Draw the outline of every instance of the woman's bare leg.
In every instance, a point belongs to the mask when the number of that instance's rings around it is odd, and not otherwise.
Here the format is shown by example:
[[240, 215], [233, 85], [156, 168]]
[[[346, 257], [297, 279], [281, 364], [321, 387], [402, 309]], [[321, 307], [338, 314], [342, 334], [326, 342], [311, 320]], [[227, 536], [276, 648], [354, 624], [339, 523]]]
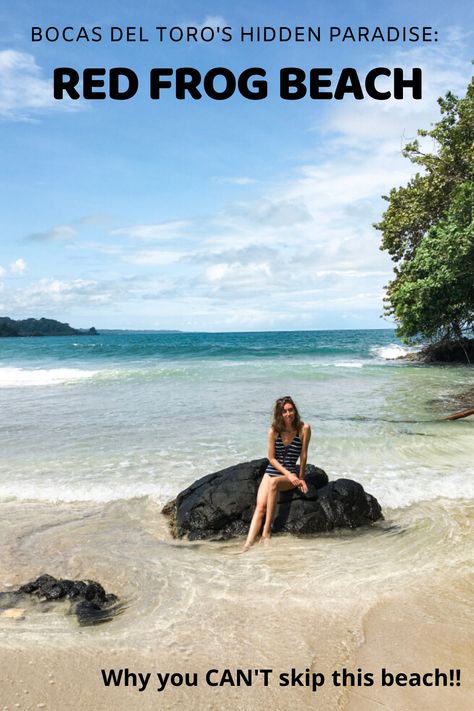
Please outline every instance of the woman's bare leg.
[[291, 490], [294, 487], [286, 476], [272, 477], [268, 489], [268, 493], [266, 503], [266, 514], [264, 528], [262, 534], [262, 539], [266, 539], [270, 538], [271, 532], [271, 527], [279, 491]]
[[261, 482], [258, 490], [255, 510], [251, 522], [247, 538], [243, 550], [246, 551], [254, 542], [261, 529], [267, 506], [267, 502], [269, 487], [271, 479], [268, 475], [264, 475]]

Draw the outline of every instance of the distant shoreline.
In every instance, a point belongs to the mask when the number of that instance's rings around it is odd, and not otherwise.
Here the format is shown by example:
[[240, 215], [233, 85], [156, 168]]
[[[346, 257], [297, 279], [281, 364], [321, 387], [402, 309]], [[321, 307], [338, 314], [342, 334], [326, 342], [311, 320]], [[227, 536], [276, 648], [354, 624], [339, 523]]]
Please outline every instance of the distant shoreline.
[[53, 319], [39, 318], [41, 319], [31, 318], [20, 320], [15, 320], [8, 317], [0, 317], [0, 337], [35, 337], [62, 336], [99, 335], [94, 326], [88, 329], [76, 329], [71, 327], [68, 323], [64, 323]]

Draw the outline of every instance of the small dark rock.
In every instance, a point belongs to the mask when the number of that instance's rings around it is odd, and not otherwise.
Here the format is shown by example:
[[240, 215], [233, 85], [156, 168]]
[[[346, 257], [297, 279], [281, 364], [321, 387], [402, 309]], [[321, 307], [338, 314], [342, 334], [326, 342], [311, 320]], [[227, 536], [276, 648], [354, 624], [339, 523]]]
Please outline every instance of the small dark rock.
[[[29, 594], [36, 597], [43, 603], [55, 602], [64, 599], [71, 600], [70, 613], [76, 614], [80, 625], [98, 624], [106, 621], [122, 610], [122, 606], [118, 603], [118, 597], [111, 593], [107, 593], [100, 584], [92, 580], [78, 581], [63, 579], [57, 579], [52, 576], [45, 574], [40, 576], [35, 580], [23, 585], [16, 591], [0, 593], [0, 609], [6, 609], [17, 605], [20, 600]], [[45, 611], [51, 609], [51, 605], [46, 605], [41, 609]]]
[[87, 583], [83, 581], [73, 581], [73, 584], [70, 589], [67, 596], [68, 598], [73, 600], [79, 597], [84, 597], [85, 599], [85, 594], [88, 587]]
[[42, 586], [36, 594], [40, 594], [47, 600], [57, 600], [62, 599], [66, 597], [73, 584], [73, 581], [65, 580], [57, 580], [57, 581], [48, 583]]
[[116, 614], [117, 610], [116, 608], [104, 608], [98, 603], [91, 600], [83, 600], [72, 604], [71, 612], [77, 616], [78, 621], [81, 626], [87, 626], [101, 624], [108, 621]]
[[56, 579], [52, 576], [46, 574], [40, 576], [35, 580], [28, 583], [20, 587], [18, 591], [19, 592], [27, 594], [41, 594], [37, 592], [43, 589], [43, 586], [47, 586], [56, 583]]
[[100, 584], [93, 581], [89, 581], [84, 594], [85, 600], [90, 601], [94, 601], [98, 603], [104, 603], [106, 600], [106, 594], [104, 588]]

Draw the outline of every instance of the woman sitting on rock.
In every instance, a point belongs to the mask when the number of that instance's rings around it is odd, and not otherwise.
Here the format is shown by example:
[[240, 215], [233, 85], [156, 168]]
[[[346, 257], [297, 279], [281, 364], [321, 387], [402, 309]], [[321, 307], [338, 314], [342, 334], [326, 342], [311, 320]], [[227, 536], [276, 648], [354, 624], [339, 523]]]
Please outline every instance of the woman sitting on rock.
[[308, 490], [304, 477], [311, 431], [310, 425], [302, 421], [295, 404], [291, 397], [287, 396], [278, 399], [275, 404], [274, 409], [273, 421], [269, 431], [268, 440], [268, 457], [269, 461], [258, 490], [255, 511], [252, 518], [248, 535], [243, 551], [247, 551], [254, 542], [264, 522], [261, 541], [265, 541], [270, 538], [272, 521], [277, 502], [278, 492], [298, 488], [302, 493], [306, 494]]

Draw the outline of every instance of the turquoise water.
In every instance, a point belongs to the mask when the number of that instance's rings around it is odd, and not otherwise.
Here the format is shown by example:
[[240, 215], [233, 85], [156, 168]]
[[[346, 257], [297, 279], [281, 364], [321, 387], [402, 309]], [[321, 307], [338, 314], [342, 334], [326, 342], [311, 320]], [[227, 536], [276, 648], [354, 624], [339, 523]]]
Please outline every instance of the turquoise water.
[[334, 357], [369, 359], [377, 355], [378, 349], [392, 345], [398, 345], [392, 330], [339, 331], [309, 331], [242, 333], [170, 333], [136, 332], [109, 332], [96, 336], [32, 338], [5, 338], [0, 341], [0, 362], [4, 365], [10, 362], [30, 367], [38, 367], [41, 363], [51, 361], [66, 361], [71, 365], [102, 363], [130, 363], [138, 360], [145, 367], [153, 362], [186, 361], [202, 358], [215, 360], [230, 359], [239, 362], [247, 358], [254, 359], [270, 358], [281, 359], [300, 357], [305, 358], [330, 359]]
[[412, 365], [392, 359], [406, 351], [390, 330], [244, 333], [158, 333], [110, 332], [97, 336], [0, 339], [0, 426], [3, 454], [0, 464], [0, 498], [57, 501], [106, 501], [147, 495], [162, 503], [199, 476], [242, 460], [266, 455], [266, 433], [275, 398], [290, 393], [314, 429], [309, 458], [327, 470], [330, 477], [348, 476], [359, 480], [387, 506], [397, 507], [442, 496], [453, 498], [473, 492], [466, 472], [472, 472], [472, 421], [441, 423], [440, 417], [457, 408], [456, 396], [474, 385], [473, 368]]

